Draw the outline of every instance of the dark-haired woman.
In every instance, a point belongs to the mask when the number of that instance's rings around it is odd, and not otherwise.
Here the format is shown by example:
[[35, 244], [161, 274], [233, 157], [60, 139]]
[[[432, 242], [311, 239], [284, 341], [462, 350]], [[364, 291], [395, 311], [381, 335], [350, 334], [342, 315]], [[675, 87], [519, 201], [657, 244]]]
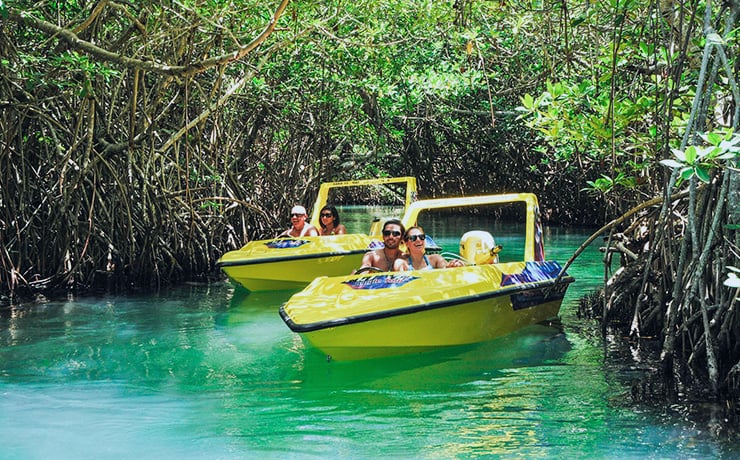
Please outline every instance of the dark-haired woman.
[[338, 212], [334, 206], [326, 205], [320, 211], [319, 223], [320, 223], [319, 235], [324, 236], [333, 235], [346, 234], [346, 229], [344, 225], [340, 224], [340, 220]]

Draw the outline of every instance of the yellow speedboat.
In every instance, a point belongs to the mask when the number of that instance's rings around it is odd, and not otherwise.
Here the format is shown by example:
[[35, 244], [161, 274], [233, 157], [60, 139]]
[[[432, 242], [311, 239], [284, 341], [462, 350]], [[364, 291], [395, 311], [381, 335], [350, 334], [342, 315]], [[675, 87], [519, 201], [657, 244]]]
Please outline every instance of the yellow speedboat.
[[410, 205], [403, 220], [405, 226], [418, 225], [420, 213], [441, 209], [518, 203], [524, 203], [526, 208], [526, 224], [524, 254], [521, 261], [496, 263], [498, 249], [487, 231], [475, 231], [465, 235], [461, 241], [459, 257], [467, 263], [464, 267], [419, 271], [374, 273], [370, 274], [317, 278], [302, 291], [292, 296], [280, 309], [281, 316], [290, 329], [301, 334], [303, 339], [332, 359], [339, 360], [357, 359], [413, 352], [490, 340], [524, 327], [557, 316], [568, 285], [575, 280], [567, 275], [560, 276], [561, 264], [545, 261], [537, 199], [533, 194], [510, 194], [462, 198], [423, 200]]
[[[377, 219], [371, 223], [368, 234], [348, 234], [317, 237], [286, 238], [251, 241], [240, 249], [228, 252], [217, 261], [217, 265], [236, 283], [251, 291], [298, 289], [304, 287], [318, 276], [337, 276], [347, 274], [360, 265], [364, 253], [378, 244], [382, 245], [380, 234], [382, 219]], [[416, 199], [416, 179], [412, 177], [399, 177], [323, 183], [320, 187], [316, 201], [313, 208], [311, 224], [318, 227], [319, 212], [328, 202], [331, 190], [340, 188], [382, 186], [404, 187], [404, 210]]]

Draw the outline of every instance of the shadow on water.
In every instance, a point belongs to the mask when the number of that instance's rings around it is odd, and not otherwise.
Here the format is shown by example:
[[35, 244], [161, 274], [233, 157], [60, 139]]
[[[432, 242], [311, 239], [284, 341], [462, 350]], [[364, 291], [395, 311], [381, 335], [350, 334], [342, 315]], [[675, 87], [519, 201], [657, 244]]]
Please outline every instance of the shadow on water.
[[503, 370], [521, 367], [537, 366], [557, 362], [572, 348], [563, 331], [553, 327], [535, 325], [492, 341], [470, 345], [445, 348], [420, 353], [363, 360], [339, 362], [335, 361], [328, 362], [321, 352], [302, 343], [295, 344], [293, 351], [297, 358], [296, 365], [300, 370], [304, 388], [310, 388], [314, 385], [319, 389], [330, 387], [335, 389], [362, 388], [388, 388], [401, 387], [407, 390], [432, 390], [465, 383], [481, 378], [494, 378]]
[[229, 302], [229, 308], [217, 318], [217, 325], [236, 324], [253, 321], [257, 318], [262, 318], [265, 313], [274, 312], [277, 316], [279, 307], [289, 299], [298, 290], [290, 290], [259, 292], [250, 292], [240, 288], [236, 288]]

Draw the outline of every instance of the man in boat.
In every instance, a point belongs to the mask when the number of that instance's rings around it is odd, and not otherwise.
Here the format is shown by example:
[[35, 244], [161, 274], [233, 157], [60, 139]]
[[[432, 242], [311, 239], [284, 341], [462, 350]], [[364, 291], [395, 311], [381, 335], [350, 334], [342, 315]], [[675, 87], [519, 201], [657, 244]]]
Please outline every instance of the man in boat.
[[292, 208], [291, 213], [291, 222], [292, 226], [277, 236], [279, 238], [290, 237], [319, 236], [317, 228], [306, 222], [307, 216], [306, 209], [302, 206], [298, 205]]
[[402, 255], [399, 247], [404, 231], [404, 227], [400, 220], [396, 219], [390, 219], [383, 224], [382, 232], [384, 247], [382, 248], [370, 251], [365, 254], [362, 261], [361, 267], [356, 271], [357, 273], [370, 270], [391, 271], [395, 260]]

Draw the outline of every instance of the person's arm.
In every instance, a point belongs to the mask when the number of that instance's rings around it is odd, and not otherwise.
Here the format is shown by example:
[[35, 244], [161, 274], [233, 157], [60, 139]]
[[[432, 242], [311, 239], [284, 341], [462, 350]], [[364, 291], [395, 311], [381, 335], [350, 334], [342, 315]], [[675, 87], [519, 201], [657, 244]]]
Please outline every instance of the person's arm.
[[369, 251], [364, 254], [361, 264], [360, 268], [374, 266], [374, 251]]
[[463, 266], [462, 260], [454, 259], [447, 261], [445, 258], [438, 254], [433, 254], [429, 256], [429, 257], [433, 267], [436, 268], [443, 268], [458, 267]]
[[402, 257], [398, 257], [400, 258], [395, 259], [391, 268], [392, 271], [408, 271], [408, 264], [407, 260]]
[[446, 268], [447, 264], [446, 261], [441, 255], [437, 254], [432, 254], [428, 256], [430, 262], [433, 268]]
[[448, 261], [446, 261], [446, 267], [448, 268], [457, 267], [461, 267], [465, 265], [464, 262], [458, 259], [452, 259]]
[[312, 226], [310, 226], [305, 235], [306, 236], [319, 236], [319, 233], [316, 227]]

